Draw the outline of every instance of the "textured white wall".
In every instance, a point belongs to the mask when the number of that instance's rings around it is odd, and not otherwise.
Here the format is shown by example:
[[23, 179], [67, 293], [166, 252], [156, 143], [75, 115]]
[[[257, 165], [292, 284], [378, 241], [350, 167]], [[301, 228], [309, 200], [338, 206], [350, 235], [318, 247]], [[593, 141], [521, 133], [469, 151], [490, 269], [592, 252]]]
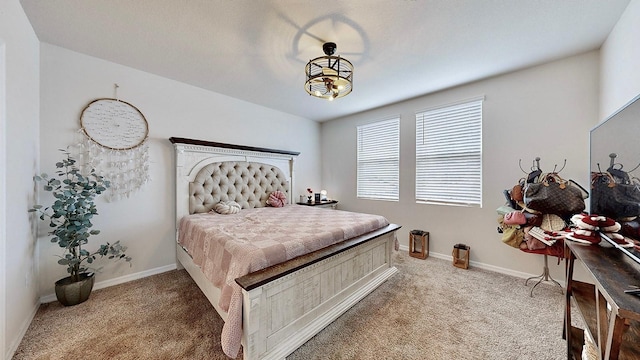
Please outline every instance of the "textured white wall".
[[[296, 165], [296, 194], [301, 193], [306, 186], [320, 187], [320, 126], [316, 122], [283, 113], [106, 61], [77, 53], [49, 44], [42, 44], [41, 51], [42, 72], [41, 123], [41, 170], [50, 173], [61, 156], [56, 149], [63, 148], [78, 139], [79, 117], [86, 104], [97, 98], [114, 97], [114, 83], [119, 85], [118, 98], [133, 104], [143, 113], [149, 123], [150, 167], [151, 182], [129, 198], [110, 203], [98, 197], [97, 203], [99, 215], [95, 218], [94, 226], [102, 232], [89, 242], [95, 246], [105, 241], [120, 241], [129, 247], [128, 254], [133, 257], [132, 266], [105, 261], [98, 263], [104, 266], [103, 272], [97, 275], [97, 282], [175, 264], [174, 202], [175, 198], [173, 145], [167, 139], [172, 136], [296, 151], [301, 152]], [[57, 245], [49, 243], [45, 233], [40, 233], [40, 295], [47, 295], [53, 293], [53, 282], [65, 275], [65, 268], [55, 263], [59, 252]]]
[[35, 234], [27, 212], [34, 199], [34, 187], [31, 180], [38, 163], [39, 63], [39, 43], [24, 13], [18, 0], [2, 0], [0, 4], [0, 45], [4, 50], [4, 81], [0, 81], [5, 97], [0, 103], [0, 129], [2, 140], [0, 140], [1, 160], [0, 182], [2, 197], [0, 215], [0, 245], [4, 249], [0, 254], [0, 270], [4, 279], [1, 295], [2, 314], [1, 357], [8, 357], [15, 350], [22, 335], [28, 326], [38, 304], [36, 281], [36, 251]]
[[[496, 208], [505, 202], [502, 191], [513, 186], [523, 174], [518, 167], [518, 161], [522, 159], [524, 169], [530, 168], [533, 158], [540, 156], [543, 171], [551, 171], [556, 163], [561, 167], [565, 158], [568, 164], [561, 174], [586, 186], [589, 178], [588, 155], [588, 132], [598, 121], [598, 51], [581, 55], [465, 85], [412, 100], [324, 123], [322, 127], [323, 186], [339, 200], [342, 208], [351, 210], [378, 213], [403, 226], [399, 234], [400, 244], [408, 245], [408, 232], [412, 229], [422, 229], [430, 232], [431, 252], [450, 255], [454, 244], [461, 242], [471, 246], [471, 260], [516, 272], [540, 274], [542, 266], [542, 257], [521, 252], [502, 243], [496, 229]], [[474, 97], [481, 95], [486, 97], [483, 106], [483, 208], [445, 206], [416, 204], [414, 199], [415, 157], [415, 111]], [[401, 115], [401, 127], [400, 202], [391, 202], [360, 200], [356, 199], [356, 125], [386, 118], [393, 115]], [[552, 266], [553, 276], [563, 280], [563, 266]]]
[[601, 48], [601, 76], [600, 99], [600, 119], [603, 120], [611, 115], [628, 102], [640, 94], [640, 48], [640, 41], [637, 40], [640, 33], [640, 0], [632, 0]]

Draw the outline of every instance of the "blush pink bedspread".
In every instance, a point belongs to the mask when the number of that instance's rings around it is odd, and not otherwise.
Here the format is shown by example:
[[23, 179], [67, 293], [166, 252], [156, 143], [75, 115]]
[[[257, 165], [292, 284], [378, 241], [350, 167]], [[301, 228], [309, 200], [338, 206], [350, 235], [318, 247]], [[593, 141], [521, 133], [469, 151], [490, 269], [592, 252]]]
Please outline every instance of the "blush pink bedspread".
[[235, 358], [239, 350], [242, 336], [242, 292], [235, 279], [244, 275], [351, 238], [376, 230], [389, 224], [386, 218], [376, 215], [366, 214], [296, 205], [289, 205], [279, 208], [267, 207], [241, 210], [238, 214], [223, 215], [215, 213], [197, 214], [190, 215], [181, 219], [179, 229], [179, 241], [213, 285], [221, 289], [220, 307], [228, 313], [227, 319], [222, 331], [222, 347], [226, 355]]

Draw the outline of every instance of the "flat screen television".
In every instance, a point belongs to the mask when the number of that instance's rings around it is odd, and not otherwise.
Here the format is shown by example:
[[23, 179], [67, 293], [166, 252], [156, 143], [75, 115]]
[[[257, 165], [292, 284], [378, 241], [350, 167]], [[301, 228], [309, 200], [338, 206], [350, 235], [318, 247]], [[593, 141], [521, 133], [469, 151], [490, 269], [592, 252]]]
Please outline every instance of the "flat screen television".
[[[640, 179], [640, 94], [615, 113], [592, 129], [590, 133], [590, 164], [592, 179], [595, 174], [601, 174], [612, 168], [614, 175], [620, 175], [619, 171], [628, 174], [630, 178], [636, 177]], [[590, 207], [591, 213], [599, 212], [599, 214], [614, 218], [623, 224], [628, 223], [633, 216], [620, 217], [606, 212], [613, 211], [604, 209], [611, 209], [612, 196], [606, 197], [601, 196], [596, 192], [594, 197], [594, 186], [592, 181], [590, 200]], [[603, 234], [604, 240], [622, 251], [635, 261], [640, 263], [640, 251], [633, 247], [622, 247], [610, 238]], [[630, 238], [640, 241], [640, 231], [636, 231]], [[636, 219], [630, 221], [640, 221], [640, 216]], [[640, 204], [636, 207], [640, 209]]]

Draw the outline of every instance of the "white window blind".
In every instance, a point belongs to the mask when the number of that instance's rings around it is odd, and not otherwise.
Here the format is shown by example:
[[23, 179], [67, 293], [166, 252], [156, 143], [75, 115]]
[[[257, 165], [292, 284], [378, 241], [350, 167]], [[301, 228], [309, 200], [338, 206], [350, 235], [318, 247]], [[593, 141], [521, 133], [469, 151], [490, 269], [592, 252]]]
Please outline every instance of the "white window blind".
[[420, 202], [465, 205], [482, 205], [482, 98], [447, 106], [435, 108], [416, 113], [416, 201]]
[[399, 134], [400, 117], [364, 125], [357, 126], [357, 197], [365, 199], [386, 200], [399, 200]]

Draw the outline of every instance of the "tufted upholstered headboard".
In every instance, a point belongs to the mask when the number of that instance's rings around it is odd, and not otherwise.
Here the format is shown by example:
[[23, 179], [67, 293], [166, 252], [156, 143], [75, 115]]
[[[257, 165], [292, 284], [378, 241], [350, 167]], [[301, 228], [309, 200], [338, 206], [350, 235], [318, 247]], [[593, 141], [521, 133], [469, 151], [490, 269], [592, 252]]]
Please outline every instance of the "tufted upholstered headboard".
[[284, 172], [276, 166], [262, 163], [239, 161], [227, 161], [208, 164], [199, 171], [193, 181], [189, 183], [189, 213], [198, 213], [209, 212], [219, 201], [236, 201], [243, 209], [267, 206], [266, 202], [271, 192], [278, 190], [283, 192], [287, 195], [287, 199], [291, 199], [288, 179]]
[[236, 201], [244, 208], [264, 206], [271, 191], [280, 190], [286, 193], [289, 203], [293, 203], [292, 198], [294, 183], [294, 161], [300, 153], [292, 151], [269, 149], [173, 137], [169, 139], [175, 148], [176, 240], [178, 224], [181, 218], [192, 213], [208, 211], [220, 201]]

